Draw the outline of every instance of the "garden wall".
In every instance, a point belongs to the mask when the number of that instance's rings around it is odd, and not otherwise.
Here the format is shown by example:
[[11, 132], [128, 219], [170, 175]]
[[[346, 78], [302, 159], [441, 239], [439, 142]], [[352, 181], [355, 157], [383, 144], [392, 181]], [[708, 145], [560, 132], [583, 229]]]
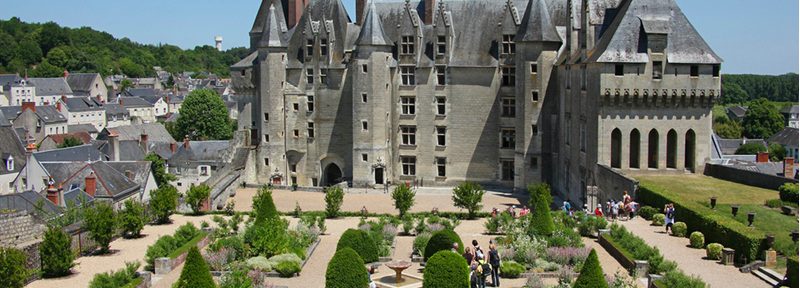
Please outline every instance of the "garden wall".
[[624, 191], [628, 191], [631, 196], [635, 198], [635, 194], [639, 185], [638, 181], [610, 168], [607, 166], [597, 164], [597, 177], [596, 182], [600, 190], [598, 196], [598, 203], [588, 203], [594, 207], [600, 203], [605, 203], [610, 198], [620, 201], [622, 199]]
[[714, 164], [707, 163], [704, 174], [716, 178], [733, 182], [767, 189], [776, 190], [782, 185], [786, 183], [793, 183], [797, 181], [795, 180], [774, 175], [771, 175], [724, 165]]

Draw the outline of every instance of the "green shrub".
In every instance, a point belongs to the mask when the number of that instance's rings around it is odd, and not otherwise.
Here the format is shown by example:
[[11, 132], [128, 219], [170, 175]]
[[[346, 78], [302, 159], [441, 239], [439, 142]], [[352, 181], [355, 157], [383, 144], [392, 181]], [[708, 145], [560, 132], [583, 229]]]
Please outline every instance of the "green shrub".
[[779, 208], [783, 206], [783, 201], [780, 199], [772, 199], [765, 201], [765, 206], [772, 208]]
[[259, 225], [263, 223], [269, 219], [275, 219], [279, 218], [279, 214], [273, 200], [272, 191], [269, 187], [265, 185], [260, 188], [257, 192], [253, 199], [252, 209], [255, 214], [255, 218], [254, 225]]
[[104, 254], [109, 252], [109, 245], [115, 233], [117, 225], [116, 218], [116, 214], [110, 204], [103, 202], [95, 202], [91, 208], [84, 210], [84, 226], [83, 228], [89, 232], [89, 236], [95, 241], [100, 248], [100, 253]]
[[518, 278], [521, 274], [525, 272], [525, 266], [512, 260], [508, 261], [505, 261], [501, 263], [500, 269], [500, 273], [501, 277], [506, 278]]
[[395, 207], [399, 212], [399, 217], [403, 218], [408, 210], [415, 204], [415, 191], [410, 188], [406, 182], [395, 187], [391, 195], [394, 202]]
[[418, 253], [420, 255], [424, 255], [424, 251], [426, 246], [432, 235], [428, 232], [425, 232], [418, 234], [415, 238], [413, 242], [413, 251]]
[[119, 223], [124, 237], [135, 238], [140, 236], [140, 233], [146, 222], [145, 206], [141, 202], [130, 199], [124, 202], [124, 207], [119, 214]]
[[788, 283], [789, 287], [798, 287], [798, 270], [800, 269], [798, 266], [798, 257], [799, 256], [795, 255], [787, 258], [787, 268], [786, 279]]
[[539, 235], [548, 236], [554, 233], [555, 227], [550, 211], [550, 205], [553, 203], [549, 185], [545, 183], [535, 185], [531, 185], [527, 188], [530, 195], [529, 206], [532, 208], [529, 228], [529, 232], [535, 235]]
[[254, 224], [249, 226], [245, 231], [243, 237], [244, 243], [250, 246], [250, 253], [253, 255], [259, 255], [269, 257], [289, 252], [289, 237], [287, 232], [288, 228], [288, 223], [284, 220], [277, 217], [272, 218], [267, 218], [260, 224]]
[[494, 217], [493, 217], [489, 216], [491, 217], [487, 217], [484, 226], [486, 230], [486, 233], [491, 234], [496, 234], [499, 232], [500, 224], [500, 218], [496, 216]]
[[126, 267], [117, 271], [101, 273], [94, 276], [89, 285], [90, 288], [113, 288], [124, 287], [138, 280], [136, 272], [140, 265], [138, 262], [126, 262]]
[[652, 220], [652, 219], [654, 215], [659, 213], [659, 210], [653, 207], [649, 206], [643, 206], [635, 213], [648, 221]]
[[194, 214], [201, 214], [203, 205], [209, 198], [211, 190], [209, 186], [205, 184], [198, 185], [200, 186], [191, 185], [189, 189], [186, 194], [185, 200], [192, 210]]
[[287, 253], [285, 254], [277, 255], [270, 258], [269, 259], [270, 262], [273, 263], [273, 266], [280, 263], [287, 262], [291, 262], [297, 264], [298, 266], [302, 263], [302, 259], [295, 254], [291, 253]]
[[239, 264], [232, 265], [230, 273], [227, 273], [221, 277], [220, 281], [219, 288], [243, 288], [256, 287], [253, 283], [253, 279], [250, 278], [248, 274], [250, 271], [246, 265]]
[[440, 251], [431, 256], [426, 265], [423, 276], [423, 288], [458, 288], [469, 287], [469, 277], [470, 269], [464, 258], [460, 255], [450, 251]]
[[653, 215], [651, 225], [656, 226], [663, 226], [665, 223], [666, 219], [666, 215], [661, 213], [657, 213]]
[[258, 270], [266, 272], [272, 271], [273, 267], [272, 266], [272, 262], [269, 261], [266, 257], [262, 256], [258, 256], [247, 259], [245, 262], [249, 268], [253, 269]]
[[597, 288], [608, 287], [602, 268], [600, 265], [596, 252], [593, 248], [592, 250], [587, 258], [584, 263], [579, 276], [576, 281], [572, 286], [574, 288]]
[[706, 285], [700, 278], [692, 276], [688, 276], [677, 270], [672, 271], [668, 272], [658, 282], [660, 287], [670, 287], [693, 288], [705, 288]]
[[608, 223], [606, 219], [602, 217], [596, 217], [593, 215], [583, 215], [581, 220], [578, 224], [578, 230], [581, 236], [594, 236], [600, 229], [604, 229], [607, 227]]
[[697, 231], [690, 233], [690, 246], [693, 248], [701, 249], [704, 247], [705, 241], [704, 236], [701, 232]]
[[471, 182], [464, 182], [453, 189], [452, 199], [455, 207], [456, 207], [468, 210], [468, 219], [474, 219], [476, 215], [476, 211], [479, 211], [482, 207], [482, 199], [485, 191], [481, 185]]
[[786, 183], [779, 187], [779, 194], [782, 201], [794, 203], [798, 203], [799, 198], [798, 193], [799, 188], [797, 183]]
[[71, 245], [71, 237], [59, 227], [50, 227], [44, 234], [43, 242], [41, 243], [39, 248], [41, 263], [41, 269], [44, 277], [58, 277], [65, 276], [70, 274], [70, 270], [74, 265], [75, 254], [73, 253]]
[[357, 252], [365, 264], [375, 262], [378, 260], [378, 248], [375, 244], [375, 241], [371, 238], [367, 232], [355, 229], [349, 229], [343, 233], [337, 244], [337, 250], [340, 250], [344, 248], [350, 248]]
[[0, 284], [5, 287], [16, 288], [20, 288], [24, 286], [27, 280], [31, 276], [32, 272], [26, 268], [26, 255], [21, 251], [15, 248], [5, 247], [0, 247]]
[[276, 271], [280, 274], [280, 276], [285, 278], [292, 277], [301, 270], [300, 264], [297, 263], [292, 261], [285, 261], [277, 263], [273, 268]]
[[341, 187], [337, 186], [331, 186], [325, 189], [325, 196], [326, 210], [325, 210], [327, 218], [334, 218], [338, 217], [343, 201], [344, 196], [344, 192]]
[[711, 260], [721, 260], [722, 255], [722, 251], [724, 247], [724, 246], [718, 243], [711, 243], [706, 246], [706, 248], [707, 258]]
[[652, 274], [659, 274], [674, 269], [675, 264], [670, 261], [665, 261], [657, 248], [650, 246], [641, 238], [635, 235], [620, 225], [614, 224], [610, 226], [610, 233], [602, 236], [623, 252], [624, 255], [631, 260], [647, 260], [650, 267], [648, 272]]
[[174, 259], [187, 252], [192, 247], [197, 247], [197, 244], [202, 240], [208, 235], [206, 232], [201, 232], [192, 238], [187, 240], [186, 242], [179, 246], [168, 254], [167, 257]]
[[236, 259], [242, 259], [250, 254], [241, 236], [235, 235], [221, 238], [217, 238], [213, 243], [209, 244], [208, 249], [210, 251], [218, 251], [223, 248], [231, 249], [234, 251]]
[[145, 269], [153, 271], [154, 267], [154, 263], [157, 258], [165, 257], [175, 249], [180, 246], [173, 236], [170, 235], [166, 235], [159, 238], [154, 244], [149, 246], [146, 251], [145, 257], [147, 264]]
[[462, 241], [460, 237], [454, 231], [445, 229], [435, 232], [431, 237], [427, 243], [424, 250], [424, 257], [425, 261], [438, 252], [444, 250], [450, 251], [453, 247], [453, 243], [458, 243], [458, 254], [464, 253], [464, 246]]
[[687, 228], [686, 223], [682, 222], [677, 222], [675, 223], [674, 223], [671, 229], [672, 231], [672, 235], [676, 237], [685, 237], [687, 233]]
[[215, 288], [216, 286], [207, 264], [196, 247], [192, 247], [188, 252], [184, 266], [178, 281], [173, 287], [178, 288]]
[[[149, 192], [151, 198], [149, 203], [150, 207], [149, 212], [155, 219], [156, 223], [162, 224], [169, 223], [170, 219], [169, 220], [170, 215], [174, 213], [177, 207], [179, 195], [177, 189], [173, 186], [168, 184], [159, 185], [159, 188]], [[172, 174], [164, 174], [168, 175], [172, 176]], [[156, 158], [161, 159], [156, 156]]]
[[187, 242], [200, 234], [200, 230], [195, 227], [192, 222], [188, 222], [178, 228], [174, 234], [175, 240], [182, 245], [182, 244]]
[[368, 272], [363, 263], [365, 262], [356, 251], [346, 246], [345, 248], [337, 250], [333, 257], [328, 264], [326, 274], [325, 288], [364, 288], [368, 287], [370, 281]]

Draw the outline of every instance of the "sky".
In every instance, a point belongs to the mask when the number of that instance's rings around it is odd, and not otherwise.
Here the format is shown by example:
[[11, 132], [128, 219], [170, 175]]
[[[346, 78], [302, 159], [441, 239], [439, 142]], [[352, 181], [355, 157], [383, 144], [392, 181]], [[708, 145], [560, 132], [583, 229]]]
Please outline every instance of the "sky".
[[[63, 26], [74, 27], [88, 26], [111, 34], [118, 38], [126, 37], [134, 41], [147, 44], [171, 44], [186, 48], [192, 48], [199, 45], [213, 45], [215, 35], [223, 36], [225, 49], [249, 44], [248, 34], [261, 0], [148, 0], [126, 1], [88, 0], [55, 1], [51, 0], [0, 0], [0, 20], [16, 16], [27, 22], [55, 22]], [[799, 0], [676, 0], [683, 11], [716, 53], [724, 59], [723, 73], [778, 74], [798, 71], [799, 62], [798, 31]], [[342, 0], [353, 19], [355, 0]]]

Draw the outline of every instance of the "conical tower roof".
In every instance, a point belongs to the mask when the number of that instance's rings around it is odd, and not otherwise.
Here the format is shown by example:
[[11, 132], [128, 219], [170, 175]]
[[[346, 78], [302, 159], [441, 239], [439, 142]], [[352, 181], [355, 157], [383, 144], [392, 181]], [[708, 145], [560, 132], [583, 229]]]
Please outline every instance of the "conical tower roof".
[[285, 23], [282, 23], [277, 11], [274, 5], [270, 5], [264, 23], [261, 33], [261, 38], [258, 45], [260, 48], [273, 47], [286, 47], [286, 43], [283, 36], [285, 30]]
[[562, 42], [562, 40], [559, 36], [555, 26], [550, 18], [546, 3], [542, 0], [529, 0], [528, 6], [525, 14], [522, 20], [522, 24], [518, 33], [516, 41], [521, 42]]
[[365, 19], [358, 38], [355, 45], [372, 46], [388, 46], [392, 45], [385, 33], [382, 24], [380, 17], [377, 14], [374, 2], [370, 0], [370, 4]]

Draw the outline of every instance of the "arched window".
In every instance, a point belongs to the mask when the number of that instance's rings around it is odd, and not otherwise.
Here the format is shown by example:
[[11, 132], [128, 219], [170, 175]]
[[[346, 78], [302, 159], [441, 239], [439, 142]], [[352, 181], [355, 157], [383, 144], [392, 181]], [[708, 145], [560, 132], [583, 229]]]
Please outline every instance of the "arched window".
[[611, 134], [611, 168], [621, 168], [621, 131], [618, 129], [614, 129]]
[[668, 133], [667, 138], [667, 168], [677, 168], [677, 135], [676, 131], [671, 129]]
[[656, 129], [652, 129], [649, 134], [648, 139], [648, 168], [652, 168], [657, 169], [659, 160], [659, 134]]
[[629, 147], [630, 151], [629, 156], [629, 167], [632, 168], [636, 168], [636, 169], [640, 168], [640, 133], [637, 128], [630, 132], [630, 142]]
[[695, 148], [696, 136], [694, 131], [691, 129], [686, 132], [685, 141], [685, 165], [686, 169], [690, 171], [695, 172]]

